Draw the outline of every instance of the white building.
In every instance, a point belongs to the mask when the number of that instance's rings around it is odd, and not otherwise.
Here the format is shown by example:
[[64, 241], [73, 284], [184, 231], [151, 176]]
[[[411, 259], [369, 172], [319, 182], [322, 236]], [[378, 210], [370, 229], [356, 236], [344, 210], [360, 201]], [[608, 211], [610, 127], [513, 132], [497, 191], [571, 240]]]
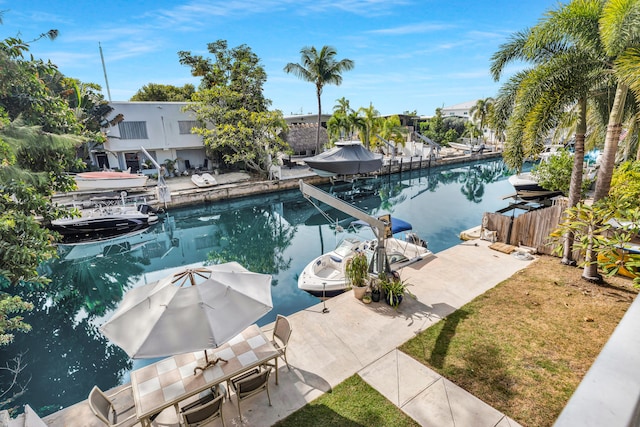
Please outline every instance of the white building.
[[191, 128], [198, 124], [192, 112], [183, 112], [184, 102], [111, 102], [110, 104], [114, 109], [110, 117], [122, 115], [120, 120], [112, 120], [113, 125], [106, 128], [107, 140], [104, 144], [104, 150], [95, 150], [92, 154], [92, 160], [97, 167], [118, 168], [124, 170], [131, 167], [132, 171], [143, 169], [146, 157], [141, 150], [143, 146], [157, 162], [161, 164], [168, 160], [177, 160], [176, 166], [178, 170], [201, 167], [208, 169], [210, 160], [206, 159], [205, 150], [201, 137], [191, 133]]
[[[217, 159], [207, 158], [202, 137], [191, 133], [191, 129], [198, 125], [194, 113], [182, 110], [189, 103], [183, 102], [122, 102], [108, 103], [113, 109], [108, 118], [105, 129], [107, 140], [102, 147], [92, 151], [90, 161], [99, 168], [108, 168], [125, 170], [130, 167], [133, 172], [145, 169], [146, 155], [142, 152], [141, 147], [145, 148], [157, 163], [162, 164], [167, 160], [176, 161], [177, 171], [201, 168], [208, 171], [218, 167]], [[284, 117], [291, 128], [290, 143], [294, 149], [302, 141], [295, 141], [301, 137], [295, 131], [298, 127], [317, 123], [317, 115], [295, 116]], [[330, 116], [323, 114], [322, 119], [326, 122]], [[313, 135], [313, 148], [315, 148], [315, 129]], [[326, 130], [323, 138], [326, 142]]]
[[454, 117], [465, 118], [471, 120], [471, 116], [470, 111], [477, 102], [477, 100], [473, 100], [441, 108], [442, 117]]

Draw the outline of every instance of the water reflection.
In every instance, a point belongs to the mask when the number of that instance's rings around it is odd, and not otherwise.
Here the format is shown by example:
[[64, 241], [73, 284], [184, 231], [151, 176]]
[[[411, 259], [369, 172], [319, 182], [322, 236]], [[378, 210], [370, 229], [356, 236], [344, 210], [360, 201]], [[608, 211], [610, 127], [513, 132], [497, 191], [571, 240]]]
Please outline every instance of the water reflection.
[[[17, 334], [14, 345], [0, 349], [0, 360], [9, 361], [21, 356], [27, 366], [18, 377], [19, 384], [26, 385], [26, 392], [13, 402], [12, 407], [28, 403], [42, 416], [85, 399], [94, 383], [105, 390], [125, 381], [134, 364], [121, 349], [108, 343], [96, 329], [112, 312], [128, 289], [163, 277], [169, 269], [197, 263], [217, 263], [236, 261], [252, 271], [273, 275], [274, 309], [258, 323], [263, 324], [273, 321], [278, 313], [289, 314], [316, 304], [319, 300], [297, 288], [297, 275], [311, 259], [333, 248], [345, 233], [354, 232], [347, 227], [351, 220], [342, 213], [321, 204], [316, 207], [302, 197], [298, 190], [171, 210], [160, 223], [137, 235], [92, 245], [61, 247], [59, 259], [41, 267], [52, 282], [46, 289], [21, 289], [24, 299], [34, 302], [36, 309], [24, 317], [34, 328], [29, 334]], [[430, 249], [436, 253], [459, 242], [458, 233], [479, 223], [483, 213], [505, 207], [500, 197], [512, 191], [506, 179], [509, 174], [501, 161], [487, 161], [456, 166], [419, 170], [350, 183], [322, 186], [325, 190], [374, 215], [391, 213], [412, 223], [415, 231], [429, 242]], [[0, 371], [0, 384], [10, 384], [10, 374]]]

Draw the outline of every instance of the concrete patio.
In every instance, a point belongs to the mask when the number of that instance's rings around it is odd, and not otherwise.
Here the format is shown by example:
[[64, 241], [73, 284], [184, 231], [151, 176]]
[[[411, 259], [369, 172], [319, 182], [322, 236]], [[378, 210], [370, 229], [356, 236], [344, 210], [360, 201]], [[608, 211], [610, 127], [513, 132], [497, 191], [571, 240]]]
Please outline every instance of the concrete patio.
[[[431, 258], [405, 268], [401, 272], [401, 277], [409, 282], [416, 299], [405, 298], [397, 311], [382, 302], [365, 305], [349, 292], [289, 316], [293, 331], [287, 355], [291, 366], [290, 371], [281, 359], [278, 386], [270, 379], [270, 392], [273, 406], [269, 407], [266, 395], [258, 395], [242, 403], [243, 419], [240, 423], [235, 399], [224, 403], [225, 425], [268, 426], [287, 416], [356, 373], [420, 424], [426, 426], [502, 426], [518, 426], [514, 421], [396, 349], [418, 333], [528, 265], [532, 261], [524, 261], [489, 248], [489, 242], [476, 240], [462, 243]], [[102, 425], [89, 409], [87, 402], [82, 402], [43, 418], [48, 426], [98, 426]], [[177, 425], [177, 417], [170, 407], [156, 419], [154, 425], [163, 426]], [[130, 399], [116, 402], [118, 407], [131, 408], [134, 402]], [[272, 325], [263, 328], [269, 337]], [[209, 424], [215, 426], [222, 424], [217, 420]]]

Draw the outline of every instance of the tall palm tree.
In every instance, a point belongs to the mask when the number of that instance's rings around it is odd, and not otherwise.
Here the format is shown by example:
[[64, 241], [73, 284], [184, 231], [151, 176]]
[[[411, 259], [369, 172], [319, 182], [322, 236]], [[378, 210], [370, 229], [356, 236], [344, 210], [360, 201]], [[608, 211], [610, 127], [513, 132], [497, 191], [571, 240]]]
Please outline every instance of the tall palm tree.
[[484, 99], [478, 99], [473, 107], [469, 111], [472, 119], [479, 122], [479, 129], [481, 134], [484, 142], [484, 127], [487, 122], [487, 119], [491, 110], [491, 106], [494, 102], [493, 98], [489, 97]]
[[600, 38], [609, 60], [613, 63], [612, 70], [618, 80], [616, 91], [608, 122], [602, 161], [598, 174], [594, 196], [595, 201], [602, 199], [608, 194], [615, 164], [615, 157], [621, 132], [627, 93], [630, 86], [638, 87], [638, 74], [628, 71], [640, 69], [640, 56], [638, 52], [638, 45], [640, 45], [640, 0], [608, 0], [604, 5], [599, 23], [600, 27]]
[[[578, 123], [576, 127], [574, 164], [569, 194], [569, 205], [574, 206], [579, 202], [582, 183], [586, 121], [587, 99], [595, 96], [594, 90], [599, 89], [606, 76], [606, 65], [603, 60], [603, 51], [598, 42], [598, 20], [602, 3], [598, 0], [578, 0], [549, 13], [532, 29], [517, 33], [493, 55], [492, 72], [496, 80], [508, 62], [515, 60], [523, 60], [533, 64], [532, 68], [516, 74], [501, 90], [501, 96], [496, 109], [500, 117], [499, 109], [514, 108], [506, 129], [509, 136], [507, 152], [521, 162], [521, 156], [539, 153], [543, 139], [553, 127], [558, 125], [568, 108], [578, 107]], [[573, 235], [567, 234], [565, 240], [563, 262], [572, 263]], [[514, 148], [514, 144], [525, 149]]]
[[288, 63], [284, 68], [285, 73], [291, 73], [306, 81], [314, 83], [316, 88], [317, 101], [318, 105], [318, 114], [316, 144], [316, 154], [320, 152], [321, 103], [321, 96], [323, 88], [326, 84], [331, 84], [340, 85], [342, 82], [342, 72], [351, 70], [354, 66], [354, 62], [349, 59], [343, 59], [338, 61], [335, 57], [337, 53], [336, 49], [330, 46], [325, 45], [319, 51], [314, 47], [303, 47], [300, 52], [301, 54], [301, 59], [300, 63]]

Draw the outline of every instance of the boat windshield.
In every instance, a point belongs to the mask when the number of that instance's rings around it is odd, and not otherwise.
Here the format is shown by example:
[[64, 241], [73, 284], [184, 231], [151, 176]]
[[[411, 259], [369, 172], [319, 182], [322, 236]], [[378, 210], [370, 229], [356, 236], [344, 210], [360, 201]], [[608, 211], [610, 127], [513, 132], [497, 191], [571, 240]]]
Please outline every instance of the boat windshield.
[[353, 238], [345, 238], [339, 244], [334, 251], [336, 254], [343, 258], [353, 253], [355, 248], [362, 242], [358, 240]]

